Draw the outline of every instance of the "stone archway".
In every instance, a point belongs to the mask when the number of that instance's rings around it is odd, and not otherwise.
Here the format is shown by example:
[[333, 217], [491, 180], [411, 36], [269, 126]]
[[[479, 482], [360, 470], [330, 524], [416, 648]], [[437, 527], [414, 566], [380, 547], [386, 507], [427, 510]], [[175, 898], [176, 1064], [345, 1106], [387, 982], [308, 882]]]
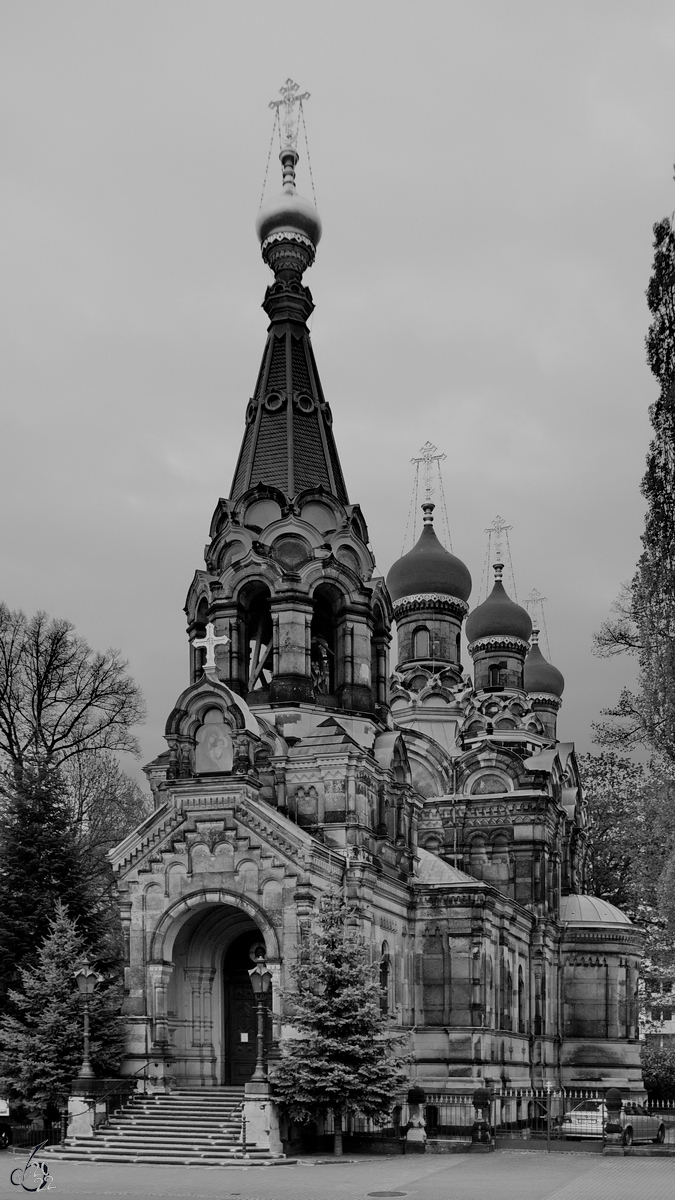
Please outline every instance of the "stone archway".
[[249, 901], [233, 893], [218, 890], [186, 897], [164, 913], [155, 932], [152, 948], [153, 960], [149, 965], [149, 994], [153, 999], [155, 1046], [165, 1048], [171, 1059], [171, 1075], [180, 1087], [211, 1087], [244, 1083], [252, 1074], [255, 1063], [255, 1017], [252, 991], [247, 973], [247, 955], [251, 944], [265, 942], [274, 990], [278, 996], [279, 960], [277, 937], [266, 915]]

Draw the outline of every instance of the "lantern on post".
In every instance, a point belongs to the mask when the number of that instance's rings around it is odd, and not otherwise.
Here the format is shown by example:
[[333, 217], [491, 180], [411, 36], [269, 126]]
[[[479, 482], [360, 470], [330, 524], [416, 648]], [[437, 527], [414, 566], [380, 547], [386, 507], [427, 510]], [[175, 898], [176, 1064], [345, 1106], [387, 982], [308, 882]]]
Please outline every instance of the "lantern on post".
[[94, 1078], [94, 1072], [91, 1066], [90, 1057], [90, 1039], [89, 1008], [91, 999], [97, 984], [102, 979], [90, 966], [86, 959], [81, 967], [74, 973], [83, 1006], [83, 1062], [77, 1079], [83, 1080]]
[[257, 964], [248, 972], [256, 1001], [257, 1030], [256, 1047], [256, 1065], [251, 1081], [257, 1083], [267, 1083], [267, 1066], [264, 1055], [266, 997], [270, 991], [272, 980], [272, 976], [267, 967], [264, 955], [264, 947], [258, 945], [254, 947], [251, 956]]

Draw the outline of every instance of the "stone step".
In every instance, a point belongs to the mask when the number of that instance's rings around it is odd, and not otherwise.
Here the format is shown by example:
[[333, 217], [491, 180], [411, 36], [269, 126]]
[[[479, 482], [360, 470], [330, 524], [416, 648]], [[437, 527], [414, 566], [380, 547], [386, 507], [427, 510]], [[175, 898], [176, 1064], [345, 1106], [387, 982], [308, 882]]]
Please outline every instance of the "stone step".
[[[240, 1141], [225, 1143], [216, 1141], [210, 1142], [185, 1140], [177, 1141], [164, 1141], [152, 1139], [144, 1140], [131, 1139], [118, 1142], [108, 1140], [104, 1138], [97, 1138], [95, 1149], [117, 1153], [147, 1151], [157, 1153], [204, 1154], [229, 1154], [242, 1151], [242, 1145]], [[87, 1146], [83, 1140], [78, 1142], [76, 1148], [83, 1152], [87, 1150]]]
[[116, 1114], [90, 1138], [71, 1138], [64, 1146], [49, 1151], [52, 1157], [76, 1161], [188, 1165], [207, 1164], [213, 1166], [255, 1161], [284, 1162], [284, 1156], [247, 1144], [245, 1151], [242, 1141], [244, 1091], [241, 1087], [209, 1090], [201, 1089], [182, 1089], [166, 1095], [138, 1096]]
[[161, 1165], [190, 1166], [206, 1165], [213, 1166], [228, 1166], [235, 1163], [270, 1162], [288, 1161], [281, 1156], [272, 1155], [269, 1151], [247, 1151], [246, 1156], [242, 1153], [235, 1155], [210, 1155], [170, 1154], [143, 1152], [133, 1153], [109, 1152], [98, 1150], [87, 1153], [82, 1152], [77, 1149], [55, 1150], [49, 1149], [49, 1159], [68, 1161]]

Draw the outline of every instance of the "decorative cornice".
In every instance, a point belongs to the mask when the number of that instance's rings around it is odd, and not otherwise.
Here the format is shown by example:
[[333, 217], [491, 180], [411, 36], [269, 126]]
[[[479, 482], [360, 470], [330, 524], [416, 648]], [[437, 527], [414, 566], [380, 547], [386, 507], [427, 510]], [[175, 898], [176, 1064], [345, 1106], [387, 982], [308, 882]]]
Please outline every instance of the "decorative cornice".
[[541, 704], [554, 709], [557, 711], [562, 707], [562, 699], [551, 693], [541, 692], [527, 692], [528, 698], [532, 704]]
[[292, 241], [303, 245], [309, 249], [312, 255], [312, 261], [317, 250], [313, 242], [306, 236], [297, 232], [289, 231], [283, 231], [272, 234], [264, 240], [261, 246], [262, 255], [268, 247], [276, 243]]
[[434, 609], [448, 612], [463, 619], [469, 611], [469, 607], [467, 603], [456, 597], [438, 593], [421, 593], [407, 596], [393, 601], [394, 618], [423, 609]]
[[480, 638], [468, 645], [468, 651], [473, 658], [479, 651], [499, 650], [497, 651], [511, 650], [517, 653], [527, 654], [530, 647], [528, 642], [517, 637], [502, 635], [494, 635]]

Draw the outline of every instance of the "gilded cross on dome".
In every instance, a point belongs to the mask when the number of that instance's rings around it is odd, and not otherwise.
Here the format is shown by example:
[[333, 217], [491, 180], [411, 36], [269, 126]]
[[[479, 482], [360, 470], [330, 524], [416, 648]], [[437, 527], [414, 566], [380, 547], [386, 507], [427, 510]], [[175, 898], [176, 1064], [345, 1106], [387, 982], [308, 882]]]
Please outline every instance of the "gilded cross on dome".
[[[283, 120], [285, 144], [295, 149], [297, 142], [299, 121], [294, 122], [294, 107], [297, 103], [301, 109], [303, 100], [310, 98], [310, 92], [299, 93], [299, 85], [289, 77], [283, 86], [279, 89], [282, 99], [269, 102], [269, 108], [276, 109], [278, 116]], [[281, 117], [282, 106], [285, 111]]]
[[206, 626], [206, 637], [193, 640], [192, 645], [196, 648], [206, 647], [206, 654], [205, 669], [214, 668], [216, 664], [215, 661], [215, 646], [228, 644], [230, 640], [226, 635], [216, 636], [213, 622], [208, 622]]

